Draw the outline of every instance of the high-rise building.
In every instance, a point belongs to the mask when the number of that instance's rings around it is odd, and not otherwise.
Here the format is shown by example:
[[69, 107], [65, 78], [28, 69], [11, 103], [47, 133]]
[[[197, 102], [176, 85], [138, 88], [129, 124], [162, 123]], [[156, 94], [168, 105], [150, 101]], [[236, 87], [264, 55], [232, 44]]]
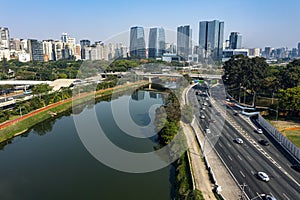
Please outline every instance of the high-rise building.
[[9, 49], [10, 47], [10, 42], [9, 29], [4, 27], [0, 27], [0, 48], [5, 49]]
[[29, 39], [28, 42], [28, 46], [30, 55], [30, 59], [33, 61], [37, 61], [42, 62], [44, 61], [43, 46], [42, 42], [41, 42], [37, 40], [31, 39]]
[[185, 25], [187, 26], [181, 26], [177, 28], [177, 55], [181, 57], [184, 60], [188, 60], [188, 54], [189, 56], [192, 52], [192, 31], [189, 25]]
[[55, 55], [54, 46], [54, 41], [52, 40], [43, 40], [42, 45], [43, 43], [43, 49], [44, 59], [45, 63], [46, 61], [55, 60], [54, 57], [55, 59], [54, 53]]
[[90, 40], [84, 39], [85, 40], [80, 40], [81, 52], [81, 59], [88, 59], [86, 56], [86, 49], [88, 49], [84, 47], [89, 47], [91, 44]]
[[162, 57], [163, 53], [165, 53], [165, 32], [163, 28], [150, 28], [149, 39], [148, 52], [148, 56], [149, 58], [153, 58]]
[[146, 47], [145, 42], [144, 31], [143, 27], [139, 27], [135, 26], [137, 27], [131, 27], [130, 34], [130, 55], [131, 57], [146, 58]]
[[16, 51], [20, 51], [21, 49], [21, 43], [20, 39], [16, 38], [11, 38], [10, 41], [10, 50]]
[[232, 49], [241, 49], [242, 47], [242, 35], [240, 33], [236, 32], [231, 32], [229, 39], [229, 48]]
[[222, 56], [223, 45], [224, 35], [224, 22], [221, 22], [217, 20], [213, 20], [215, 21], [201, 21], [199, 24], [199, 46], [201, 50], [201, 53], [204, 58], [208, 58], [210, 55], [213, 59], [217, 60], [221, 60]]
[[249, 49], [249, 56], [252, 57], [259, 57], [260, 55], [260, 48], [251, 48], [253, 49]]
[[272, 48], [270, 47], [265, 47], [264, 55], [266, 55], [264, 57], [268, 59], [271, 57]]

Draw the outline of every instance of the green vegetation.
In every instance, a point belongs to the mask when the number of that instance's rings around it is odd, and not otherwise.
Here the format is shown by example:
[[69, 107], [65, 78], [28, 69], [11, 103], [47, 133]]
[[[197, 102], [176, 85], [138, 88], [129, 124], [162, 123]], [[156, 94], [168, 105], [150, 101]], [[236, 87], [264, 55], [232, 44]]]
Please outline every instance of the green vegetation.
[[[237, 98], [241, 97], [243, 93], [253, 95], [253, 104], [256, 105], [256, 96], [260, 94], [260, 97], [268, 97], [270, 102], [272, 102], [272, 107], [278, 108], [282, 111], [287, 111], [288, 115], [295, 116], [299, 115], [300, 107], [300, 103], [299, 99], [300, 93], [300, 81], [299, 77], [300, 71], [300, 60], [295, 60], [285, 66], [269, 66], [266, 62], [264, 58], [254, 57], [256, 58], [249, 58], [241, 55], [237, 55], [232, 57], [229, 61], [225, 62], [224, 67], [225, 73], [223, 77], [223, 81], [227, 86], [228, 91]], [[279, 104], [275, 105], [278, 101], [274, 101], [273, 97], [279, 98]], [[246, 101], [252, 101], [245, 97]]]
[[[101, 91], [101, 90], [95, 93], [91, 93], [81, 98], [77, 98], [74, 102], [68, 101], [61, 102], [61, 104], [52, 108], [45, 110], [27, 118], [16, 122], [13, 124], [1, 129], [0, 132], [0, 142], [2, 142], [25, 132], [38, 123], [50, 118], [53, 117], [52, 113], [58, 114], [71, 109], [73, 105], [79, 106], [91, 99], [91, 96], [94, 95], [96, 99], [110, 95], [114, 92], [119, 92], [126, 91], [130, 87], [136, 87], [146, 83], [141, 83], [136, 84], [127, 86], [127, 85], [120, 87], [122, 88]], [[62, 95], [63, 98], [71, 97], [73, 92], [69, 89], [65, 89], [67, 90], [56, 93], [54, 93], [47, 95], [43, 95], [42, 98], [36, 97], [26, 102], [24, 106], [24, 103], [22, 109], [23, 114], [31, 112], [29, 110], [25, 110], [25, 105], [29, 104], [29, 108], [34, 108], [34, 107], [39, 108], [45, 101], [50, 103], [51, 97], [56, 97]], [[8, 112], [13, 115], [13, 110], [12, 112]], [[56, 99], [61, 100], [60, 97]], [[17, 118], [15, 116], [10, 118]], [[37, 110], [33, 109], [31, 110]]]
[[300, 148], [300, 130], [285, 130], [284, 133], [288, 139], [292, 142], [299, 148]]
[[[164, 106], [157, 108], [156, 113], [155, 123], [157, 130], [161, 131], [158, 133], [159, 137], [160, 145], [164, 146], [168, 144], [172, 141], [176, 134], [183, 134], [182, 130], [180, 127], [181, 114], [180, 104], [174, 93], [170, 93], [166, 102]], [[192, 184], [191, 173], [189, 167], [186, 153], [175, 162], [173, 164], [176, 170], [175, 173], [175, 199], [182, 200], [201, 200], [203, 199], [202, 195], [200, 191], [193, 190]], [[187, 123], [191, 121], [192, 117], [192, 108], [188, 106], [184, 106], [183, 111], [184, 115], [183, 120], [187, 122]], [[176, 144], [180, 146], [185, 145], [186, 141], [185, 140], [180, 144]]]

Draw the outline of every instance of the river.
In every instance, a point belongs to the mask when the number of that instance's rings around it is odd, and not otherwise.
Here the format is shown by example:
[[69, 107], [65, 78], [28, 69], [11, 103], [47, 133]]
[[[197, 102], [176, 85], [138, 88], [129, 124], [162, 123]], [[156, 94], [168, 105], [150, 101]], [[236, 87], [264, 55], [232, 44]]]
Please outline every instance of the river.
[[[162, 200], [171, 198], [172, 184], [172, 167], [170, 166], [154, 172], [138, 174], [127, 173], [118, 171], [104, 165], [93, 157], [85, 148], [78, 136], [75, 126], [72, 113], [68, 112], [54, 119], [48, 120], [35, 126], [27, 133], [11, 140], [5, 145], [2, 144], [2, 150], [0, 150], [0, 200], [11, 199], [33, 200], [38, 199], [99, 199], [104, 200], [127, 199], [136, 200], [134, 199], [152, 200], [157, 199]], [[133, 120], [140, 125], [147, 125], [151, 121], [148, 112], [150, 107], [155, 104], [162, 105], [163, 101], [162, 95], [154, 92], [140, 91], [134, 95], [124, 95], [112, 100], [102, 100], [93, 106], [85, 107], [81, 113], [75, 115], [82, 115], [91, 112], [95, 109], [99, 121], [108, 138], [116, 144], [124, 149], [137, 152], [145, 152], [152, 151], [157, 144], [155, 137], [143, 139], [130, 137], [124, 133], [119, 129], [114, 121], [112, 113], [111, 104], [122, 104], [126, 101], [130, 100], [130, 113]]]

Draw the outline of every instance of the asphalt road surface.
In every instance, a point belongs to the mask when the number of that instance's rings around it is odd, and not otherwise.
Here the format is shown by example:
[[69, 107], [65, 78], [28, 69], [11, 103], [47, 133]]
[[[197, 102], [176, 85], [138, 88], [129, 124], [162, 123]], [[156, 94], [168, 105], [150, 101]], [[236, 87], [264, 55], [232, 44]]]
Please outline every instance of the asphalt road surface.
[[[194, 107], [196, 118], [202, 130], [210, 129], [211, 133], [206, 135], [208, 142], [214, 144], [214, 149], [220, 156], [239, 184], [244, 186], [244, 190], [249, 199], [260, 199], [260, 194], [271, 194], [277, 199], [296, 200], [300, 199], [300, 174], [289, 167], [295, 162], [281, 149], [280, 145], [268, 138], [265, 129], [263, 134], [259, 134], [255, 132], [256, 127], [247, 122], [244, 117], [233, 115], [238, 111], [225, 105], [225, 92], [220, 88], [211, 88], [208, 93], [206, 87], [200, 87], [196, 86], [189, 91], [188, 96], [189, 101]], [[258, 170], [267, 173], [270, 178], [269, 182], [262, 181], [257, 176]], [[257, 142], [261, 139], [270, 140], [270, 146], [263, 146]], [[243, 139], [243, 144], [238, 144], [234, 139], [239, 138]], [[212, 95], [215, 101], [208, 97], [207, 93]]]

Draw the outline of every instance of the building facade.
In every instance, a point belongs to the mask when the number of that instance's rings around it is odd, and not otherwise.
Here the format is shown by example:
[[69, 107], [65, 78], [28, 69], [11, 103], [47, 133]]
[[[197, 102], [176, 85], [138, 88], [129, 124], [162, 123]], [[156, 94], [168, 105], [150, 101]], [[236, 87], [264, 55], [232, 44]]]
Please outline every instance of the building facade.
[[29, 39], [28, 42], [28, 46], [30, 57], [31, 60], [34, 61], [42, 62], [44, 61], [43, 46], [42, 42], [34, 39]]
[[236, 32], [231, 32], [229, 39], [229, 48], [232, 49], [241, 49], [242, 47], [242, 35], [240, 33]]
[[9, 49], [10, 47], [10, 40], [9, 29], [4, 27], [0, 27], [0, 48], [3, 49]]
[[181, 26], [177, 28], [177, 55], [181, 57], [183, 61], [188, 60], [188, 56], [192, 53], [192, 31], [189, 25], [185, 25], [187, 26]]
[[143, 27], [139, 27], [135, 26], [137, 27], [131, 27], [130, 32], [130, 56], [133, 57], [142, 58], [146, 58], [146, 49], [144, 32], [144, 28]]
[[206, 58], [211, 57], [215, 60], [221, 60], [222, 56], [224, 36], [224, 22], [218, 21], [219, 20], [215, 20], [213, 21], [201, 21], [199, 24], [199, 46], [201, 50], [202, 57]]
[[165, 32], [163, 28], [150, 28], [149, 38], [148, 53], [148, 57], [151, 58], [155, 58], [162, 57], [163, 53], [165, 53]]

